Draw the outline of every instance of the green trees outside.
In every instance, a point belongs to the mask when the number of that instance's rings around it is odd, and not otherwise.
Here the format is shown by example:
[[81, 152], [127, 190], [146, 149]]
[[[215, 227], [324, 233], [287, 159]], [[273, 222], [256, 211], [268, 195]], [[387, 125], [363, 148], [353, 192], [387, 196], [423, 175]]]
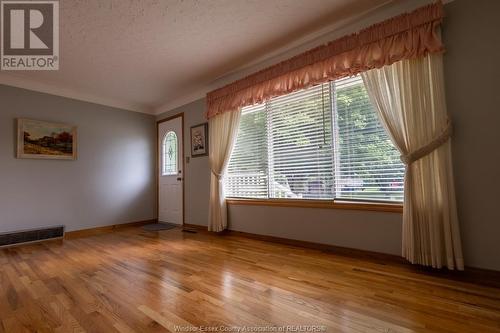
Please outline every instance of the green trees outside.
[[340, 184], [343, 185], [336, 197], [358, 199], [373, 199], [402, 201], [403, 193], [403, 187], [404, 167], [399, 158], [399, 153], [392, 143], [385, 130], [382, 126], [365, 90], [363, 83], [360, 79], [356, 84], [351, 85], [338, 83], [336, 88], [337, 114], [336, 120], [337, 134], [337, 162], [339, 170], [336, 175]]

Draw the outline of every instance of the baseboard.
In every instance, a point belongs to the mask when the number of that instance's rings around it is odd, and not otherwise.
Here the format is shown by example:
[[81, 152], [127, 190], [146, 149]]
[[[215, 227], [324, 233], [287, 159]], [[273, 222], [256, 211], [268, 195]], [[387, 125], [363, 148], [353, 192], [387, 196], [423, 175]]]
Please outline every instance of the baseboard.
[[400, 262], [404, 262], [404, 260], [399, 256], [388, 254], [344, 247], [333, 245], [300, 240], [291, 239], [273, 236], [230, 230], [229, 229], [219, 233], [215, 233], [209, 232], [205, 226], [189, 224], [185, 224], [185, 228], [193, 229], [197, 231], [211, 233], [209, 234], [228, 235], [237, 236], [270, 242], [293, 246], [314, 249], [322, 251], [333, 252], [337, 254], [342, 254], [342, 255], [375, 259], [387, 261]]
[[185, 223], [184, 225], [183, 223], [183, 229], [189, 229], [194, 231], [207, 232], [208, 232], [207, 227], [205, 226], [197, 225], [193, 224], [189, 224]]
[[67, 232], [65, 234], [64, 239], [72, 239], [91, 236], [112, 232], [123, 228], [140, 226], [145, 225], [151, 223], [156, 223], [157, 221], [156, 219], [147, 220], [126, 223], [110, 225], [79, 230]]
[[414, 272], [465, 282], [500, 288], [500, 271], [491, 270], [467, 266], [465, 271], [453, 271], [445, 269], [438, 269], [430, 268], [418, 265], [413, 265], [400, 256], [365, 250], [343, 247], [334, 245], [324, 244], [278, 237], [231, 230], [226, 230], [223, 232], [217, 233], [209, 232], [205, 226], [186, 224], [186, 227], [200, 232], [224, 236], [229, 235], [282, 244], [292, 246], [313, 249], [332, 253], [338, 255], [346, 256], [359, 259], [367, 259], [373, 262], [384, 264], [396, 264]]
[[388, 262], [401, 263], [405, 261], [402, 258], [396, 255], [351, 248], [328, 244], [299, 240], [285, 238], [273, 236], [249, 233], [240, 231], [228, 230], [226, 234], [237, 236], [286, 245], [313, 249], [321, 251], [334, 253], [339, 255], [358, 258], [362, 258], [379, 261]]

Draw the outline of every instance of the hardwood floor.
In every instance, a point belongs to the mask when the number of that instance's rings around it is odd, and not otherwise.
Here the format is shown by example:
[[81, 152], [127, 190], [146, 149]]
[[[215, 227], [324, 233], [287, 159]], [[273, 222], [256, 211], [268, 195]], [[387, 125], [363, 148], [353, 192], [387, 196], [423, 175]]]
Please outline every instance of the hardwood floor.
[[[419, 272], [406, 265], [380, 263], [370, 259], [357, 258], [240, 237], [184, 233], [177, 229], [155, 233], [146, 232], [138, 228], [125, 228], [112, 233], [58, 242], [29, 245], [0, 251], [0, 332], [157, 332], [176, 331], [176, 325], [196, 331], [199, 327], [248, 326], [262, 332], [258, 327], [290, 325], [319, 325], [306, 329], [336, 332], [500, 332], [500, 289], [460, 282]], [[225, 332], [236, 332], [227, 328]]]

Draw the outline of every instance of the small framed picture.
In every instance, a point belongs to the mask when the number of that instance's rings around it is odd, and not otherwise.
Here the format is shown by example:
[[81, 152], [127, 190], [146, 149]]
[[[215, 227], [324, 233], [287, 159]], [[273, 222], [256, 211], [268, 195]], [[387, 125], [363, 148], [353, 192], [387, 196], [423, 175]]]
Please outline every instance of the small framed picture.
[[191, 143], [191, 156], [194, 157], [207, 156], [209, 152], [208, 145], [208, 123], [204, 123], [190, 127]]
[[45, 159], [74, 160], [77, 158], [76, 146], [77, 144], [77, 130], [75, 126], [67, 124], [50, 122], [28, 119], [19, 118], [17, 121], [18, 128], [17, 153], [17, 158]]

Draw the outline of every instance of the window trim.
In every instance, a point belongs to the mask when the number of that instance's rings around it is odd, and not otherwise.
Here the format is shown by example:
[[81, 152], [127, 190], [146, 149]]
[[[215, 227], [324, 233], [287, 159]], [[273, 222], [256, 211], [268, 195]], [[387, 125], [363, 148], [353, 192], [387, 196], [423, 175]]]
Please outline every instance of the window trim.
[[305, 208], [334, 209], [369, 211], [400, 213], [403, 213], [403, 203], [374, 202], [364, 201], [352, 201], [335, 199], [333, 200], [315, 200], [293, 199], [263, 199], [241, 198], [228, 197], [225, 202], [229, 205], [240, 205], [263, 206], [288, 207]]
[[[397, 212], [400, 213], [403, 211], [403, 201], [379, 200], [367, 198], [352, 199], [350, 198], [340, 198], [336, 197], [332, 198], [315, 199], [295, 198], [274, 198], [269, 196], [266, 198], [248, 197], [242, 196], [227, 197], [227, 203], [231, 205], [250, 205], [273, 206], [293, 207], [316, 208], [343, 209], [349, 209], [375, 211]], [[337, 92], [332, 80], [328, 85], [332, 90], [330, 98], [332, 105], [332, 112], [334, 116], [336, 115], [334, 103], [336, 104], [336, 99], [331, 97]], [[336, 143], [336, 137], [333, 130], [334, 118], [329, 119], [332, 123], [332, 150]], [[265, 109], [269, 112], [267, 103], [266, 101]], [[334, 168], [340, 164], [334, 163]], [[336, 174], [335, 169], [333, 174]]]

